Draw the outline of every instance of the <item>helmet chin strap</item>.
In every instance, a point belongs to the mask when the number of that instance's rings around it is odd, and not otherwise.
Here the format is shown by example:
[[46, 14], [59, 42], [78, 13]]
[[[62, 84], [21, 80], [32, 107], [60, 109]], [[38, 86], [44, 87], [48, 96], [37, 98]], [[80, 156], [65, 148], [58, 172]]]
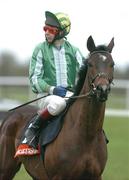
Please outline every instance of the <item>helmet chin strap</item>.
[[59, 33], [56, 35], [53, 41], [62, 39], [63, 38], [68, 39], [66, 37], [67, 33], [66, 32], [66, 28], [72, 24], [70, 24], [62, 29], [60, 29]]
[[58, 36], [60, 32], [56, 35], [55, 36], [52, 42], [48, 42], [47, 37], [46, 40], [49, 44], [53, 44], [56, 40], [60, 40], [64, 38], [66, 39], [68, 38], [61, 36], [63, 37], [60, 36], [59, 38]]

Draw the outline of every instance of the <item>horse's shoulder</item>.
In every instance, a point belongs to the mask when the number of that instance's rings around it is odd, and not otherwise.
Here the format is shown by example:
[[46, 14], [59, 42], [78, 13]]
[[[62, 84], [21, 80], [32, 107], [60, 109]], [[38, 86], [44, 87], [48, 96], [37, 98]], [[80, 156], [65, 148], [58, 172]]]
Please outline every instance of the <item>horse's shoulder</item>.
[[19, 108], [14, 111], [16, 113], [24, 114], [22, 113], [27, 114], [33, 113], [33, 114], [37, 112], [38, 108], [36, 106], [26, 105], [28, 106], [24, 106]]
[[31, 119], [36, 113], [37, 112], [37, 108], [33, 106], [25, 106], [20, 108], [19, 108], [15, 110], [7, 112], [7, 115], [3, 121], [1, 127], [1, 132], [3, 132], [9, 134], [13, 132], [17, 131], [17, 129], [24, 127]]

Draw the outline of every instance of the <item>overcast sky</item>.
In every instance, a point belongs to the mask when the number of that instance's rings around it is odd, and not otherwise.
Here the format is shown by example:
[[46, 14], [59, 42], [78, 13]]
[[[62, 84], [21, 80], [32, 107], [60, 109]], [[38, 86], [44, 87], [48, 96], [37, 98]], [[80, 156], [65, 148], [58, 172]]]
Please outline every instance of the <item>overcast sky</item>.
[[42, 30], [43, 24], [44, 26], [45, 17], [44, 15], [45, 11], [50, 11], [54, 13], [59, 12], [63, 12], [68, 14], [71, 20], [72, 25], [70, 34], [68, 36], [68, 40], [73, 44], [79, 47], [85, 57], [88, 53], [86, 46], [87, 39], [91, 34], [95, 41], [96, 45], [101, 44], [108, 44], [113, 36], [115, 41], [115, 46], [112, 55], [114, 59], [116, 66], [125, 67], [129, 64], [129, 11], [128, 0], [75, 0], [77, 1], [69, 0], [0, 0], [0, 52], [6, 50], [16, 54], [21, 61], [31, 56], [34, 48], [38, 43], [44, 40], [44, 34]]

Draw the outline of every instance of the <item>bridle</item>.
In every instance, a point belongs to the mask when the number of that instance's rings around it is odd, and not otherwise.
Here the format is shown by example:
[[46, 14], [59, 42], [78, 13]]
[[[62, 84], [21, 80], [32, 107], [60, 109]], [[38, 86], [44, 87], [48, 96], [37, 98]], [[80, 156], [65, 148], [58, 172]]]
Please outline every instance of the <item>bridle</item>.
[[103, 72], [100, 72], [98, 73], [93, 77], [91, 81], [89, 79], [90, 83], [89, 83], [92, 88], [93, 86], [93, 90], [96, 90], [96, 86], [95, 86], [94, 82], [96, 79], [96, 78], [100, 77], [98, 78], [102, 77], [108, 80], [109, 84], [114, 83], [112, 82], [113, 78], [109, 78], [108, 74]]
[[[92, 77], [91, 76], [87, 74], [88, 78], [89, 88], [90, 86], [90, 91], [89, 96], [92, 97], [96, 95], [97, 91], [97, 87], [94, 82], [95, 82], [96, 79], [99, 78], [103, 77], [104, 79], [108, 80], [109, 84], [109, 88], [107, 92], [108, 94], [110, 92], [110, 88], [111, 82], [113, 84], [112, 80], [113, 82], [113, 77], [110, 77], [107, 73], [103, 72], [99, 72]], [[89, 55], [89, 58], [93, 55], [97, 53], [111, 54], [107, 51], [95, 51], [93, 52]]]

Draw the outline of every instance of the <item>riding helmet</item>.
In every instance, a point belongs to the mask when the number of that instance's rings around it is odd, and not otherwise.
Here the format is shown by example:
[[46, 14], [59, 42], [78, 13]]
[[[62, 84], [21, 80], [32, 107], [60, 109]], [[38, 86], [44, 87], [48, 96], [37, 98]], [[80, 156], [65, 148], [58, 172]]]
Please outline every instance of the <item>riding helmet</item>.
[[46, 11], [45, 14], [46, 19], [45, 24], [48, 25], [55, 27], [56, 27], [62, 32], [58, 34], [57, 33], [56, 39], [60, 39], [64, 37], [69, 34], [71, 26], [71, 23], [69, 18], [67, 14], [59, 12], [60, 13], [53, 14], [52, 12], [48, 11]]

